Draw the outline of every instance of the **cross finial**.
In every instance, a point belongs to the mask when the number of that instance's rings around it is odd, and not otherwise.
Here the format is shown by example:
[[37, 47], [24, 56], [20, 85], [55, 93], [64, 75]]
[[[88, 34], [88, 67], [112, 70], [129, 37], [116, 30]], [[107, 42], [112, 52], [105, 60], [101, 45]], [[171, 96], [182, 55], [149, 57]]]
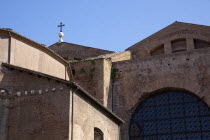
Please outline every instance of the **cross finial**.
[[63, 22], [60, 22], [60, 25], [57, 26], [60, 27], [60, 32], [62, 32], [62, 27], [66, 25], [61, 23]]
[[62, 27], [66, 25], [62, 24], [62, 22], [59, 23], [61, 24], [57, 26], [60, 27], [60, 31], [58, 35], [59, 37], [59, 42], [58, 40], [59, 43], [63, 42], [64, 33], [62, 31]]

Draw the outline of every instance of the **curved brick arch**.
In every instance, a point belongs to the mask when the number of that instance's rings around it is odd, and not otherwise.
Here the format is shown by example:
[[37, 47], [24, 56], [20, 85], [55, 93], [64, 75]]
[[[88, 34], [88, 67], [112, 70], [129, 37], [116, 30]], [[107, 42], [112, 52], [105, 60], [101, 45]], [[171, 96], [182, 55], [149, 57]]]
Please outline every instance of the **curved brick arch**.
[[146, 84], [143, 90], [143, 93], [155, 93], [153, 92], [158, 91], [164, 89], [181, 89], [192, 92], [193, 93], [194, 93], [199, 96], [199, 92], [200, 86], [196, 83], [192, 81], [189, 79], [184, 79], [180, 80], [179, 78], [169, 77], [168, 78], [156, 80]]
[[[204, 92], [201, 92], [201, 85], [198, 84], [200, 83], [194, 82], [194, 79], [191, 79], [183, 78], [181, 81], [180, 78], [176, 78], [175, 76], [170, 76], [172, 77], [159, 78], [156, 80], [152, 80], [144, 84], [144, 87], [142, 88], [137, 89], [135, 93], [134, 93], [136, 98], [135, 99], [134, 98], [132, 103], [130, 103], [130, 100], [126, 100], [126, 108], [132, 112], [129, 113], [132, 113], [133, 109], [137, 106], [139, 102], [143, 100], [144, 98], [149, 96], [157, 91], [160, 91], [166, 89], [172, 89], [188, 91], [192, 93], [193, 93], [201, 98], [207, 99], [209, 98], [203, 98], [207, 96], [208, 95]], [[210, 103], [209, 101], [209, 105], [210, 107]]]
[[203, 96], [204, 98], [204, 96], [197, 93], [196, 94], [196, 90], [188, 88], [178, 87], [173, 87], [165, 86], [161, 88], [154, 88], [150, 90], [149, 89], [146, 93], [145, 91], [144, 94], [142, 94], [138, 101], [138, 102], [135, 103], [135, 104], [130, 111], [130, 114], [133, 114], [138, 106], [143, 102], [141, 101], [143, 101], [153, 95], [157, 94], [161, 92], [170, 91], [185, 91], [192, 94], [200, 99], [202, 99], [204, 103], [208, 105], [210, 108], [210, 104], [204, 100]]
[[206, 95], [199, 94], [196, 89], [185, 87], [187, 88], [179, 87], [164, 87], [162, 88], [156, 89], [150, 92], [143, 95], [140, 99], [140, 102], [135, 106], [138, 106], [141, 102], [142, 101], [149, 97], [150, 96], [157, 94], [161, 93], [159, 92], [172, 91], [183, 91], [191, 94], [197, 97], [203, 101], [206, 105], [208, 105], [209, 108], [210, 106], [210, 104], [204, 100], [204, 96]]
[[196, 82], [192, 79], [183, 79], [172, 77], [167, 77], [169, 78], [155, 80], [150, 82], [146, 84], [142, 91], [143, 94], [141, 95], [140, 100], [146, 96], [146, 97], [153, 93], [155, 93], [159, 91], [174, 89], [175, 90], [181, 90], [190, 92], [194, 94], [203, 100], [210, 108], [210, 102], [208, 101], [207, 100], [209, 95], [207, 91], [201, 89], [204, 88], [197, 82]]
[[[171, 91], [181, 91], [186, 92], [193, 95], [194, 96], [198, 98], [204, 102], [202, 103], [205, 103], [210, 109], [210, 104], [203, 99], [203, 96], [200, 95], [194, 92], [193, 93], [191, 89], [180, 88], [176, 87], [165, 87], [163, 88], [157, 89], [148, 93], [145, 94], [141, 96], [141, 97], [137, 103], [135, 105], [130, 112], [130, 114], [133, 114], [141, 103], [145, 100], [151, 96], [156, 95], [162, 92]], [[132, 118], [132, 115], [131, 116]]]

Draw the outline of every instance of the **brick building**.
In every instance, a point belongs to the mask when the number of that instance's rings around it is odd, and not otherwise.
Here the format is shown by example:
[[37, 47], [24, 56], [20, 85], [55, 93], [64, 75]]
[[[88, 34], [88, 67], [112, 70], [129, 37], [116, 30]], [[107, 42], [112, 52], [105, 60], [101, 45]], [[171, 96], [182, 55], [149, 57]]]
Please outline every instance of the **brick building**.
[[110, 111], [95, 99], [86, 91], [73, 81], [72, 71], [69, 63], [49, 49], [44, 46], [17, 33], [9, 29], [0, 29], [0, 109], [0, 140], [62, 140], [85, 139], [89, 140], [102, 138], [109, 140], [118, 140], [119, 138], [120, 125], [123, 121], [112, 112]]
[[47, 48], [8, 29], [0, 29], [0, 36], [0, 58], [1, 63], [0, 82], [1, 93], [0, 104], [0, 138], [4, 140], [18, 139], [25, 140], [31, 139], [38, 140], [55, 139], [96, 140], [100, 139], [109, 140], [129, 140], [146, 139], [151, 140], [156, 139], [160, 140], [164, 139], [169, 140], [190, 139], [203, 140], [210, 139], [210, 69], [210, 26], [205, 26], [179, 22], [175, 22], [154, 34], [130, 47], [123, 52], [116, 53], [109, 51], [63, 42], [54, 44]]

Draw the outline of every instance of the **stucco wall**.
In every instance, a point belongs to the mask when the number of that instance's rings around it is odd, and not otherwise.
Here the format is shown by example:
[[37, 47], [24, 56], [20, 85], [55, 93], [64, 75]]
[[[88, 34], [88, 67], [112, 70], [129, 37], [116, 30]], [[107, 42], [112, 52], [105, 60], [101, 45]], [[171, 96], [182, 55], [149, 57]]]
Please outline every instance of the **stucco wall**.
[[7, 62], [8, 60], [8, 51], [9, 41], [9, 37], [1, 36], [0, 34], [0, 61], [3, 62]]
[[63, 64], [48, 54], [44, 52], [36, 47], [32, 46], [14, 38], [12, 38], [11, 45], [11, 64], [25, 68], [36, 71], [51, 75], [57, 77], [64, 79], [66, 78], [68, 80], [69, 78], [65, 68], [64, 64]]
[[115, 80], [113, 87], [114, 95], [114, 112], [119, 116], [126, 122], [122, 129], [122, 140], [128, 140], [128, 133], [129, 123], [132, 114], [135, 110], [139, 103], [151, 93], [157, 90], [167, 88], [171, 88], [187, 90], [195, 94], [201, 98], [205, 102], [210, 106], [210, 64], [209, 60], [210, 56], [210, 48], [205, 49], [193, 50], [192, 51], [176, 53], [172, 54], [168, 54], [157, 56], [143, 58], [139, 60], [134, 60], [114, 63], [113, 66], [114, 68], [118, 69], [118, 75]]
[[74, 94], [74, 126], [73, 135], [74, 133], [73, 139], [76, 140], [94, 140], [94, 127], [98, 128], [103, 132], [104, 136], [104, 140], [119, 140], [119, 128], [117, 124], [116, 124], [111, 120], [105, 116], [98, 110], [81, 98], [76, 94]]

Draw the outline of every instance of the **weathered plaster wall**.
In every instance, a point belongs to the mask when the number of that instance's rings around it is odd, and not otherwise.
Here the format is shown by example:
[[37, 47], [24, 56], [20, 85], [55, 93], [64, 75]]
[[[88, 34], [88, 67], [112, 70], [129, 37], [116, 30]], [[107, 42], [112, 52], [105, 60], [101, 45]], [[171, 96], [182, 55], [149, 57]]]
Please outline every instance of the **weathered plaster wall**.
[[64, 79], [69, 79], [66, 69], [65, 65], [60, 62], [46, 53], [36, 47], [32, 46], [14, 38], [12, 38], [11, 45], [11, 64], [25, 68], [36, 71], [51, 75], [57, 77]]
[[103, 59], [97, 59], [95, 60], [87, 61], [76, 63], [72, 63], [72, 68], [74, 69], [75, 73], [73, 81], [77, 82], [77, 83], [87, 91], [95, 98], [105, 106], [107, 106], [108, 102], [108, 98], [110, 82], [111, 66], [112, 66], [111, 61]]
[[74, 137], [73, 135], [74, 140], [94, 140], [94, 127], [98, 128], [103, 132], [104, 136], [104, 140], [119, 140], [119, 129], [118, 125], [111, 120], [107, 117], [105, 116], [98, 110], [81, 98], [76, 94], [74, 94], [74, 118]]
[[122, 129], [122, 140], [128, 140], [128, 133], [129, 123], [132, 114], [135, 110], [139, 103], [152, 92], [160, 89], [169, 88], [175, 88], [182, 89], [190, 91], [200, 97], [205, 102], [210, 106], [210, 60], [209, 62], [210, 54], [210, 49], [206, 48], [207, 49], [192, 50], [192, 51], [176, 53], [144, 58], [137, 60], [126, 61], [114, 63], [113, 67], [119, 70], [118, 75], [115, 80], [113, 87], [114, 87], [114, 112], [119, 116], [126, 122]]
[[104, 102], [104, 106], [108, 107], [108, 98], [110, 98], [110, 86], [111, 78], [112, 66], [112, 62], [108, 60], [103, 59], [103, 74], [102, 72], [103, 76], [103, 92], [104, 96], [103, 98]]
[[62, 57], [69, 60], [74, 60], [74, 58], [79, 58], [83, 59], [91, 57], [94, 57], [105, 54], [113, 53], [113, 51], [109, 51], [95, 48], [88, 47], [80, 45], [73, 44], [64, 42], [60, 43], [57, 43], [50, 46], [48, 47]]
[[9, 37], [1, 36], [0, 37], [0, 61], [3, 62], [7, 62], [8, 60], [8, 55], [9, 41]]

